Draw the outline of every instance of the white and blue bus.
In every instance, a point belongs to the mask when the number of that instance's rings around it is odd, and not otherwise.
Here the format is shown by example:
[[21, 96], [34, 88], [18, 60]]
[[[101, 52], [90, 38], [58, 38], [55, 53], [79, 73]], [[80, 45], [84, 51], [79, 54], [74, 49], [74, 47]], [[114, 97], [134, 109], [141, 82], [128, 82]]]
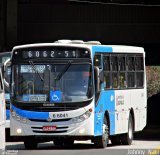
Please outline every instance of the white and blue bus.
[[33, 44], [14, 47], [12, 52], [11, 65], [11, 83], [10, 87], [11, 105], [11, 136], [23, 136], [25, 148], [36, 148], [38, 143], [47, 140], [53, 140], [55, 145], [70, 145], [74, 143], [74, 140], [90, 140], [98, 147], [105, 148], [110, 140], [114, 144], [124, 144], [129, 145], [132, 143], [134, 132], [142, 130], [146, 124], [146, 85], [145, 56], [144, 49], [140, 47], [108, 45], [102, 45], [98, 42], [91, 41], [89, 42], [64, 40], [60, 40], [54, 43]]
[[2, 52], [4, 53], [0, 53], [0, 64], [2, 68], [2, 73], [4, 86], [5, 92], [6, 109], [6, 130], [9, 130], [10, 126], [10, 98], [9, 85], [11, 72], [10, 68], [10, 64], [11, 52]]

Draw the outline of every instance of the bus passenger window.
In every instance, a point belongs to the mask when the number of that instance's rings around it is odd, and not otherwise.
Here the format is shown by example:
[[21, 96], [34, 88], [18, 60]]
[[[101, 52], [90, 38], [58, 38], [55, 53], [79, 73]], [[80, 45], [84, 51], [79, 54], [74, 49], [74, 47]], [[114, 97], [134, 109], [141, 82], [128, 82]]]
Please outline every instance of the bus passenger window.
[[125, 57], [121, 57], [123, 56], [119, 57], [119, 70], [121, 71], [125, 71], [126, 69], [125, 61]]
[[119, 82], [120, 88], [126, 88], [126, 78], [125, 73], [120, 73], [119, 76]]
[[105, 72], [104, 75], [104, 85], [106, 89], [110, 89], [111, 87], [111, 82], [110, 73], [109, 72]]
[[139, 87], [143, 87], [144, 83], [144, 73], [142, 72], [137, 72], [136, 75], [136, 86]]
[[103, 66], [104, 71], [110, 71], [110, 57], [108, 56], [104, 56], [104, 60], [103, 58], [104, 62], [104, 68]]
[[130, 71], [134, 71], [135, 70], [135, 66], [134, 57], [128, 57], [128, 70]]
[[144, 83], [144, 66], [143, 57], [141, 56], [137, 56], [136, 59], [136, 85], [138, 88], [143, 87]]
[[112, 87], [114, 88], [118, 88], [118, 74], [116, 73], [112, 73]]
[[135, 87], [135, 72], [128, 72], [128, 77], [127, 75], [128, 81], [128, 87], [131, 88]]
[[111, 59], [112, 71], [118, 71], [118, 60], [117, 56], [112, 56]]
[[137, 57], [136, 58], [136, 70], [144, 70], [143, 57], [139, 57], [141, 56]]

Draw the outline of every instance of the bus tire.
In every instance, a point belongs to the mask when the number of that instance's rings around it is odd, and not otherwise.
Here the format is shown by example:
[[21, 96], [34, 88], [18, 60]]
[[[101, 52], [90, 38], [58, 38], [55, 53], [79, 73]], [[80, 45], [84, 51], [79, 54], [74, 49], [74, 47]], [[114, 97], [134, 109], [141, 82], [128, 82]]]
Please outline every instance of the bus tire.
[[25, 141], [24, 140], [24, 145], [26, 149], [32, 149], [30, 150], [35, 149], [36, 149], [38, 144], [39, 143], [32, 141], [27, 141], [29, 140]]
[[57, 139], [55, 140], [54, 141], [54, 145], [57, 146], [62, 146], [63, 144], [63, 140]]
[[64, 146], [68, 147], [73, 145], [74, 144], [74, 140], [72, 139], [65, 139], [64, 142]]
[[108, 130], [108, 126], [106, 117], [104, 117], [103, 130], [103, 135], [102, 136], [98, 136], [94, 138], [94, 142], [95, 146], [99, 148], [103, 148], [107, 147], [108, 141], [108, 135], [109, 131]]
[[112, 145], [120, 145], [121, 143], [121, 139], [119, 135], [114, 136], [110, 137], [110, 138]]
[[131, 145], [133, 140], [134, 135], [134, 131], [133, 118], [131, 114], [129, 115], [128, 128], [128, 132], [126, 134], [122, 134], [121, 139], [122, 144], [127, 145]]

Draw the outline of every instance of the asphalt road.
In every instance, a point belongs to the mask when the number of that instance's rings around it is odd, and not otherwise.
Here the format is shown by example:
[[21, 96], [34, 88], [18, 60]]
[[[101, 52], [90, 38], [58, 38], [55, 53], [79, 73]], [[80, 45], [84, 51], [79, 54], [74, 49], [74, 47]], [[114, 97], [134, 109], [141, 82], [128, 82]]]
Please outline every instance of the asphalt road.
[[156, 155], [154, 154], [160, 155], [160, 128], [159, 128], [155, 130], [153, 130], [147, 129], [140, 133], [135, 135], [135, 140], [134, 140], [132, 145], [128, 146], [123, 145], [115, 146], [110, 143], [107, 148], [103, 149], [98, 149], [94, 147], [94, 144], [89, 141], [76, 141], [74, 145], [71, 147], [58, 147], [54, 146], [53, 142], [42, 143], [37, 146], [39, 147], [35, 150], [26, 150], [22, 142], [7, 142], [6, 145], [6, 151], [2, 152], [3, 154], [4, 155], [50, 155], [84, 155], [82, 154], [91, 155], [127, 155], [132, 154], [130, 155], [139, 154], [146, 155], [150, 154], [151, 155]]

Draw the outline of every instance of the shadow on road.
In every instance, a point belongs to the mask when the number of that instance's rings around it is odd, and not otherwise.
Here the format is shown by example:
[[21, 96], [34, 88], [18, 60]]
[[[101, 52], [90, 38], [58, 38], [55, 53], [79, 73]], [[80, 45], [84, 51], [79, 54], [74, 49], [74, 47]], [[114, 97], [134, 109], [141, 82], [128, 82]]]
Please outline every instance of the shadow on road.
[[134, 139], [138, 140], [153, 141], [160, 141], [160, 126], [154, 125], [147, 125], [143, 131], [136, 133], [135, 134], [135, 138]]
[[[67, 147], [63, 146], [54, 146], [54, 144], [52, 143], [42, 143], [38, 144], [38, 145], [37, 149], [34, 150], [85, 150], [98, 149], [96, 148], [95, 148], [94, 144], [90, 143], [92, 144], [89, 144], [77, 143], [72, 146], [65, 146]], [[23, 144], [23, 143], [21, 144], [16, 144], [16, 149], [19, 150], [26, 150]], [[6, 148], [8, 150], [15, 150], [15, 145], [7, 145]]]

